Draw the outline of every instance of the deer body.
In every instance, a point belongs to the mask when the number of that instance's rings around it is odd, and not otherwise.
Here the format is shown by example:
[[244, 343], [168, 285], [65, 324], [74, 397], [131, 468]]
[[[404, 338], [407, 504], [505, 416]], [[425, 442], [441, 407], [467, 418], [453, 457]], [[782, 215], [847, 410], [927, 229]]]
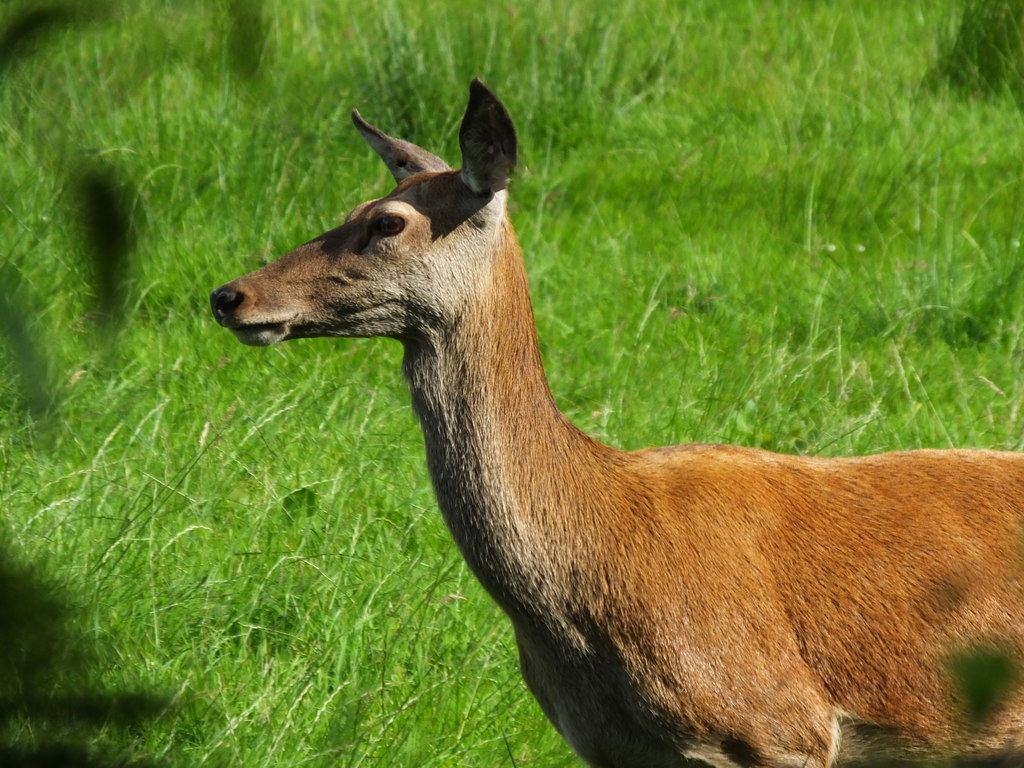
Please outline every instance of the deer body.
[[359, 206], [344, 224], [269, 265], [213, 292], [213, 311], [243, 342], [260, 345], [307, 335], [391, 336], [405, 345], [403, 368], [424, 433], [428, 465], [441, 511], [468, 565], [514, 624], [524, 678], [548, 718], [587, 764], [601, 768], [675, 768], [695, 759], [724, 768], [826, 767], [856, 759], [877, 742], [895, 754], [913, 757], [956, 755], [1020, 766], [1024, 749], [1024, 697], [1017, 691], [981, 729], [967, 731], [946, 669], [950, 655], [979, 645], [998, 649], [1020, 663], [1024, 654], [1024, 592], [1020, 556], [1024, 541], [1024, 456], [993, 452], [919, 451], [849, 459], [808, 459], [728, 446], [692, 445], [622, 453], [579, 433], [556, 408], [542, 369], [522, 258], [505, 207], [507, 176], [516, 158], [515, 133], [501, 103], [476, 81], [461, 131], [464, 167], [458, 172], [418, 147], [387, 136], [355, 116], [357, 127], [400, 182], [389, 196]]

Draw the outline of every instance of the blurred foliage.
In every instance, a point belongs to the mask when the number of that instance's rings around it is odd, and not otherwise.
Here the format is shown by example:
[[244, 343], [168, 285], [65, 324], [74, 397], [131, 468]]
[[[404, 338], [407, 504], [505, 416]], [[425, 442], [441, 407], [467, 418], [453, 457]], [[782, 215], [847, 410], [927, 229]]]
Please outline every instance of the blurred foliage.
[[97, 731], [114, 727], [138, 727], [167, 708], [167, 704], [161, 697], [137, 692], [107, 692], [91, 672], [95, 660], [88, 644], [79, 637], [68, 609], [58, 591], [29, 568], [13, 562], [9, 553], [0, 551], [0, 594], [4, 595], [4, 610], [0, 612], [0, 764], [6, 768], [106, 768], [131, 765], [137, 767], [157, 765], [122, 747], [102, 749], [93, 744]]
[[20, 274], [8, 265], [0, 264], [0, 285], [5, 286], [0, 292], [0, 332], [6, 339], [13, 363], [18, 374], [19, 390], [24, 404], [33, 418], [40, 420], [50, 413], [54, 403], [54, 395], [48, 368], [48, 359], [34, 335], [33, 330], [26, 320], [29, 315], [20, 298], [15, 293], [15, 287], [19, 284]]
[[82, 18], [82, 9], [67, 3], [33, 5], [12, 14], [12, 18], [4, 24], [0, 33], [0, 76], [32, 53], [36, 47], [70, 24]]
[[134, 247], [134, 235], [125, 203], [126, 192], [124, 183], [117, 178], [114, 169], [106, 165], [94, 164], [79, 170], [74, 187], [76, 207], [74, 214], [79, 224], [82, 250], [92, 267], [90, 271], [96, 314], [105, 326], [117, 326], [124, 322], [125, 298], [130, 278], [130, 255]]
[[267, 40], [266, 20], [263, 15], [261, 4], [252, 0], [231, 0], [227, 10], [228, 25], [227, 44], [230, 65], [235, 74], [244, 78], [252, 78], [259, 73]]
[[[107, 768], [157, 765], [121, 745], [99, 746], [98, 734], [113, 729], [138, 727], [167, 708], [163, 698], [142, 692], [109, 691], [93, 674], [99, 659], [77, 630], [72, 615], [59, 591], [29, 567], [17, 563], [10, 552], [0, 548], [0, 595], [4, 595], [4, 607], [0, 614], [0, 764], [6, 768]], [[96, 159], [68, 175], [70, 214], [78, 225], [81, 252], [88, 262], [94, 311], [108, 332], [124, 321], [124, 293], [134, 239], [125, 201], [124, 187], [109, 164]], [[0, 333], [7, 341], [25, 405], [36, 420], [50, 416], [57, 402], [47, 352], [32, 321], [36, 314], [23, 295], [21, 273], [9, 263], [0, 259]], [[16, 7], [0, 31], [0, 88], [6, 84], [5, 74], [25, 63], [47, 43], [94, 18], [97, 5], [57, 3]]]
[[975, 95], [997, 94], [1007, 92], [1024, 104], [1024, 4], [1018, 0], [965, 0], [960, 21], [955, 34], [940, 55], [932, 76], [949, 84], [956, 89]]
[[948, 663], [960, 695], [961, 707], [971, 726], [978, 730], [982, 729], [988, 720], [997, 714], [1002, 706], [1017, 689], [1020, 683], [1020, 670], [1015, 657], [1007, 651], [997, 648], [976, 647], [955, 654]]

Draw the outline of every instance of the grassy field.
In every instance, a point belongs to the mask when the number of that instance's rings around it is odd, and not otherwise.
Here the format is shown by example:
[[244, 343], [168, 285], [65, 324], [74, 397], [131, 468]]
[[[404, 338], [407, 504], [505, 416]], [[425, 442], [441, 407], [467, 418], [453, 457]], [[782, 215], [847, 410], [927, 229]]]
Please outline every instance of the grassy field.
[[805, 454], [840, 455], [929, 446], [1020, 449], [1024, 443], [1024, 258], [1023, 113], [1013, 70], [1005, 86], [950, 75], [963, 2], [787, 1], [443, 2], [277, 0], [209, 3], [130, 0], [37, 8], [16, 0], [0, 11], [7, 46], [0, 45], [0, 482], [0, 591], [12, 597], [0, 627], [0, 763], [60, 753], [69, 765], [241, 766], [576, 766], [521, 684], [508, 625], [465, 569], [435, 508], [394, 342], [307, 340], [266, 349], [244, 348], [211, 320], [208, 291], [327, 229], [357, 203], [388, 191], [390, 176], [347, 121], [353, 106], [381, 127], [457, 160], [456, 132], [471, 77], [480, 76], [502, 97], [520, 128], [521, 162], [513, 187], [513, 215], [526, 255], [546, 365], [559, 406], [584, 430], [622, 448], [691, 441], [731, 442]]

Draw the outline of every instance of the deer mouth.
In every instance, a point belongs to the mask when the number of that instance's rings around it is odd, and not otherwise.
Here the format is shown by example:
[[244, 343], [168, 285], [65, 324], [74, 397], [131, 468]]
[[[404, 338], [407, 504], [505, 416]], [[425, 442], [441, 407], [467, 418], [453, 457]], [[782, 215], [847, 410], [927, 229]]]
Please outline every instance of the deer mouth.
[[282, 320], [274, 322], [251, 322], [239, 317], [239, 311], [247, 299], [246, 293], [234, 286], [240, 281], [234, 281], [213, 291], [210, 296], [210, 305], [217, 322], [222, 326], [232, 331], [241, 343], [252, 346], [267, 346], [288, 338], [293, 316], [286, 312], [253, 312], [251, 306], [243, 313], [250, 315], [256, 314], [256, 319], [268, 319], [267, 314], [271, 317], [289, 315]]
[[264, 323], [262, 324], [251, 324], [232, 326], [228, 326], [231, 331], [241, 343], [251, 346], [268, 346], [288, 338], [288, 329], [286, 323]]

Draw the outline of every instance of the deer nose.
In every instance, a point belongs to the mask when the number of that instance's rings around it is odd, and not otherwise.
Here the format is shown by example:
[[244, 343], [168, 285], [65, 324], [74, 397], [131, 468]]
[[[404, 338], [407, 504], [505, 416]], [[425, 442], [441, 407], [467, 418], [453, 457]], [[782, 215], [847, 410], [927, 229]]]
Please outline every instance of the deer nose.
[[221, 325], [225, 325], [234, 311], [245, 299], [245, 294], [239, 291], [223, 286], [211, 292], [210, 301], [212, 310], [215, 317]]

